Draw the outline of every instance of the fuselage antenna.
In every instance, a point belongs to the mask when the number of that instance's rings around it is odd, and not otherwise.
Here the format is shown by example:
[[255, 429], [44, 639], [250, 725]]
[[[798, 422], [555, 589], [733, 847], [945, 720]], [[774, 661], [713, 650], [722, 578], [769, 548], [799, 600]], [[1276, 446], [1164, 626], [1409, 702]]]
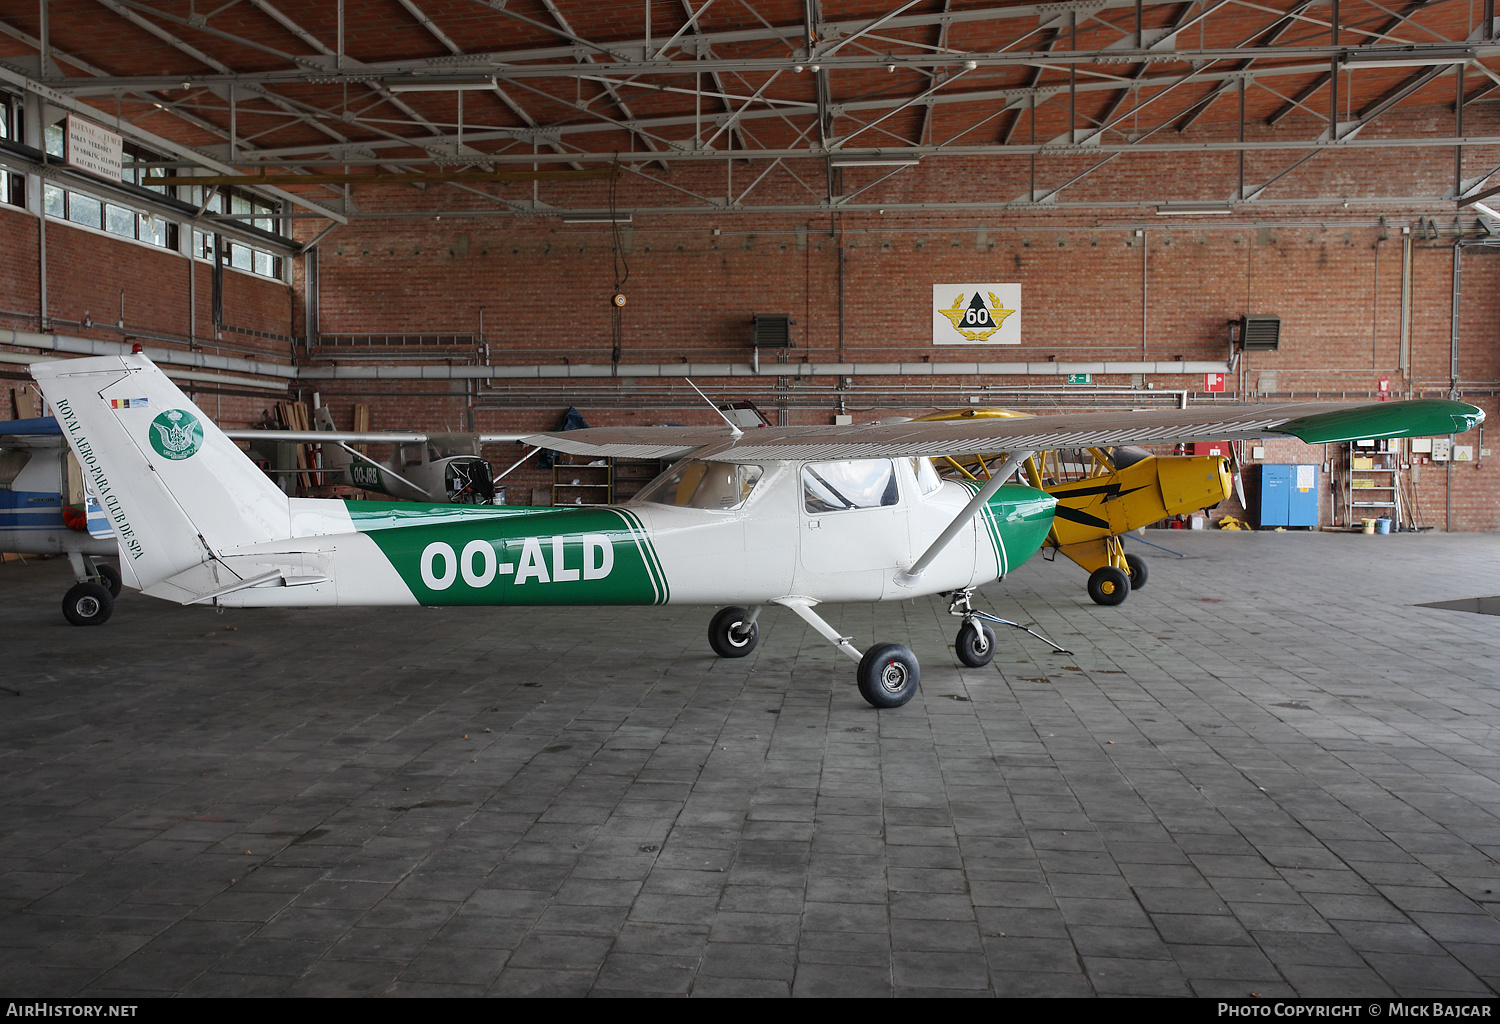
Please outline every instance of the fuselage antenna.
[[736, 440], [743, 435], [743, 430], [739, 427], [725, 415], [721, 409], [711, 400], [688, 378], [684, 378], [691, 388], [701, 396], [705, 402], [731, 427], [732, 435]]

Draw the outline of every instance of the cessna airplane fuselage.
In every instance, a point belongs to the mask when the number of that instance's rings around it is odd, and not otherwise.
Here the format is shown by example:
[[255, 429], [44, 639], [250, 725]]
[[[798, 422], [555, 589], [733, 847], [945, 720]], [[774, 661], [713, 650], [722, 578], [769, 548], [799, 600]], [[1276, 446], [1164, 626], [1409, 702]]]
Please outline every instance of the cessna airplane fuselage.
[[[821, 602], [873, 601], [969, 588], [998, 578], [1036, 551], [1050, 528], [1055, 498], [1026, 486], [1004, 486], [935, 561], [916, 590], [895, 583], [897, 572], [922, 553], [973, 497], [978, 487], [943, 481], [921, 494], [911, 460], [883, 460], [883, 469], [895, 478], [896, 501], [871, 507], [808, 511], [803, 476], [828, 464], [786, 463], [752, 464], [762, 475], [738, 507], [728, 509], [639, 501], [622, 506], [543, 508], [289, 499], [290, 538], [226, 552], [190, 567], [191, 581], [171, 577], [143, 587], [146, 594], [181, 601], [204, 600], [205, 589], [223, 606], [324, 605], [450, 605], [763, 604], [802, 594]], [[286, 585], [223, 590], [272, 571], [281, 572]]]
[[[951, 613], [964, 619], [956, 644], [959, 660], [976, 667], [993, 657], [994, 635], [986, 622], [1016, 625], [971, 607], [972, 589], [1003, 576], [1038, 550], [1051, 528], [1057, 500], [1040, 489], [1004, 482], [1036, 449], [1285, 433], [1307, 440], [1454, 432], [1478, 423], [1481, 411], [1458, 402], [1422, 402], [1328, 412], [1325, 407], [1253, 407], [1228, 416], [1216, 409], [1125, 417], [1115, 414], [971, 423], [933, 422], [846, 428], [595, 428], [527, 438], [529, 443], [577, 455], [681, 459], [625, 506], [552, 509], [299, 499], [284, 496], [233, 442], [143, 355], [33, 364], [32, 369], [95, 493], [116, 518], [124, 581], [154, 597], [227, 606], [704, 604], [723, 606], [709, 626], [709, 644], [723, 657], [744, 656], [758, 643], [758, 615], [768, 603], [789, 609], [858, 663], [859, 692], [876, 707], [896, 707], [911, 699], [920, 680], [916, 655], [899, 643], [878, 643], [862, 652], [813, 610], [819, 603], [888, 600], [948, 592]], [[929, 456], [1000, 450], [1012, 453], [985, 484], [942, 481]]]

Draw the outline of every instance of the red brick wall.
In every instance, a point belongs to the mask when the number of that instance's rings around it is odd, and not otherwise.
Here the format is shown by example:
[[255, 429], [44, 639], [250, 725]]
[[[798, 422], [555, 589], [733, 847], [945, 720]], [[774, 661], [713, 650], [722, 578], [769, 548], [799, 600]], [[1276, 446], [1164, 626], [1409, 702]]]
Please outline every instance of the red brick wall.
[[[1238, 185], [1239, 160], [1219, 153], [1166, 162], [1126, 156], [1067, 189], [1062, 198], [1098, 209], [769, 215], [638, 216], [623, 237], [623, 362], [746, 362], [754, 313], [790, 313], [796, 321], [791, 361], [1213, 361], [1226, 356], [1228, 321], [1248, 312], [1283, 317], [1282, 350], [1247, 354], [1228, 384], [1228, 398], [1260, 391], [1303, 398], [1371, 397], [1382, 375], [1420, 395], [1448, 392], [1455, 213], [1450, 203], [1387, 209], [1359, 203], [1362, 195], [1441, 194], [1454, 175], [1451, 149], [1366, 150], [1316, 156], [1270, 186], [1265, 205], [1211, 218], [1171, 218], [1104, 204], [1159, 192], [1175, 198], [1223, 199]], [[566, 227], [555, 217], [494, 216], [498, 206], [467, 191], [438, 188], [355, 191], [360, 212], [422, 208], [422, 217], [356, 220], [320, 242], [320, 329], [325, 334], [478, 334], [496, 364], [608, 363], [617, 261], [606, 226]], [[355, 402], [371, 403], [375, 428], [468, 429], [487, 431], [547, 430], [573, 404], [593, 423], [712, 422], [712, 415], [680, 380], [590, 378], [467, 385], [440, 381], [304, 381], [302, 396], [318, 390], [343, 427]], [[186, 260], [55, 223], [48, 226], [50, 315], [114, 323], [124, 289], [127, 323], [140, 330], [186, 334]], [[858, 420], [966, 404], [987, 385], [1057, 384], [1058, 378], [860, 377], [843, 393], [832, 378], [798, 381], [780, 390], [770, 378], [698, 379], [715, 398], [753, 400], [773, 416], [781, 401], [791, 423], [829, 422], [841, 397]], [[933, 282], [1020, 281], [1025, 345], [1005, 348], [932, 346], [929, 322]], [[1463, 255], [1459, 390], [1494, 413], [1499, 392], [1500, 254], [1475, 248]], [[865, 194], [871, 201], [1012, 200], [1031, 185], [1029, 160], [934, 160]], [[1419, 472], [1419, 492], [1430, 523], [1446, 523], [1451, 471], [1453, 525], [1463, 529], [1500, 529], [1500, 487], [1489, 459], [1472, 465]], [[232, 325], [283, 335], [301, 334], [301, 297], [280, 284], [226, 270], [225, 319]], [[35, 220], [0, 207], [0, 310], [36, 311]], [[1399, 373], [1402, 227], [1412, 227], [1410, 379]], [[541, 185], [543, 200], [571, 209], [603, 206], [602, 182], [566, 182]], [[622, 205], [687, 201], [681, 194], [629, 175], [618, 187]], [[725, 194], [723, 170], [676, 166], [671, 184], [705, 195]], [[1038, 187], [1052, 188], [1091, 165], [1088, 157], [1048, 157], [1038, 160]], [[1250, 153], [1245, 182], [1263, 182], [1300, 157], [1281, 151]], [[225, 332], [225, 352], [285, 356], [287, 342]], [[254, 420], [270, 399], [205, 397], [230, 422]], [[753, 201], [810, 198], [779, 170], [757, 187]], [[196, 263], [199, 337], [210, 333], [208, 268]], [[1469, 134], [1495, 134], [1500, 113], [1475, 106], [1465, 117]], [[1400, 116], [1442, 135], [1452, 114], [1436, 107]], [[549, 479], [528, 467], [507, 479], [513, 501]], [[1500, 154], [1471, 147], [1462, 173], [1472, 176], [1500, 162]], [[1350, 197], [1351, 207], [1274, 205], [1301, 196]], [[391, 363], [470, 362], [483, 356], [465, 349]], [[1163, 374], [1150, 379], [1159, 388], [1202, 389], [1201, 377]], [[847, 189], [875, 179], [875, 168], [843, 171]], [[511, 202], [530, 199], [530, 184], [495, 188]], [[740, 189], [762, 168], [754, 164], [733, 169]], [[1304, 137], [1311, 128], [1284, 122], [1279, 137]], [[1131, 384], [1129, 375], [1096, 376], [1096, 384]], [[840, 346], [839, 283], [843, 253], [843, 342]], [[498, 448], [489, 454], [499, 469], [515, 460]], [[300, 221], [307, 238], [322, 226]]]
[[[628, 362], [747, 361], [750, 318], [757, 312], [788, 312], [795, 318], [793, 361], [1122, 361], [1223, 360], [1227, 351], [1228, 321], [1246, 312], [1283, 317], [1282, 350], [1248, 354], [1228, 389], [1309, 398], [1372, 397], [1383, 375], [1399, 390], [1402, 225], [1417, 225], [1412, 257], [1411, 380], [1416, 393], [1446, 394], [1453, 235], [1425, 238], [1417, 218], [1354, 216], [1332, 221], [1192, 222], [1134, 219], [1124, 224], [1085, 225], [1062, 215], [1026, 225], [1002, 216], [972, 218], [846, 215], [841, 238], [816, 218], [748, 229], [726, 217], [717, 236], [708, 219], [636, 218], [629, 240], [622, 360]], [[557, 220], [444, 219], [377, 221], [343, 227], [323, 251], [321, 327], [325, 333], [473, 333], [482, 325], [495, 363], [608, 362], [614, 270], [608, 230], [561, 226]], [[659, 395], [671, 379], [653, 378], [624, 383], [597, 380], [509, 382], [535, 398], [532, 408], [486, 409], [501, 388], [479, 384], [475, 425], [480, 430], [547, 429], [573, 403], [594, 423], [708, 422], [711, 415], [679, 382], [674, 400]], [[932, 282], [1021, 281], [1026, 344], [1018, 348], [933, 347], [929, 325]], [[1461, 364], [1462, 390], [1489, 405], [1500, 378], [1492, 343], [1500, 255], [1471, 248], [1465, 255]], [[1052, 384], [1057, 379], [887, 378], [860, 376], [845, 398], [860, 419], [966, 404], [982, 384]], [[450, 426], [465, 421], [465, 404], [432, 382], [408, 385], [320, 381], [325, 400], [374, 402], [377, 425]], [[1500, 527], [1491, 468], [1455, 468], [1454, 524], [1468, 530]], [[838, 396], [831, 378], [794, 384], [789, 422], [829, 422]], [[732, 378], [697, 382], [722, 399], [750, 398], [774, 415], [777, 395], [771, 382]], [[549, 481], [544, 473], [520, 470], [508, 478], [512, 502]], [[838, 348], [839, 241], [844, 244], [845, 345]], [[1201, 376], [1158, 375], [1156, 387], [1202, 390]], [[1442, 527], [1447, 502], [1423, 501], [1429, 523]], [[1104, 376], [1096, 384], [1129, 384], [1129, 376]], [[492, 452], [498, 468], [513, 461]], [[631, 409], [629, 395], [647, 395]]]
[[[290, 335], [293, 293], [286, 284], [228, 269], [224, 270], [224, 331], [216, 345], [212, 320], [211, 266], [201, 261], [191, 261], [174, 252], [130, 242], [54, 220], [46, 224], [48, 325], [39, 325], [38, 220], [21, 209], [0, 205], [0, 327], [118, 341], [140, 341], [150, 346], [182, 347], [194, 326], [200, 347], [209, 353], [286, 362], [291, 348], [285, 341], [229, 329], [236, 327], [263, 334]], [[254, 422], [278, 394], [238, 394], [242, 387], [183, 382], [185, 389], [225, 426]], [[195, 276], [196, 325], [189, 311], [189, 268]]]

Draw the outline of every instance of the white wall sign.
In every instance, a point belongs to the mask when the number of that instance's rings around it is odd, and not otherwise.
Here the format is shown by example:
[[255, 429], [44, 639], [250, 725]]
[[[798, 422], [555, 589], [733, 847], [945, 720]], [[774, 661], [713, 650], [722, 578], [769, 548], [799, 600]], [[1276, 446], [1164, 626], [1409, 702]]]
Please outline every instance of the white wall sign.
[[933, 345], [1019, 345], [1021, 341], [1021, 287], [1019, 283], [993, 284], [933, 284]]
[[122, 172], [122, 136], [74, 115], [69, 115], [67, 119], [67, 156], [66, 161], [69, 165], [115, 182], [121, 181]]

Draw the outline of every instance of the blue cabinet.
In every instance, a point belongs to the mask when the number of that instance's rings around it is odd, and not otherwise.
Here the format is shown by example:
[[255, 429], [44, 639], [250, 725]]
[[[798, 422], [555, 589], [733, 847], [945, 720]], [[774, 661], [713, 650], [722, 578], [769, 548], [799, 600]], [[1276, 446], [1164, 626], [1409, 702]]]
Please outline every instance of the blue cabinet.
[[1318, 487], [1319, 467], [1315, 465], [1262, 465], [1258, 468], [1259, 482], [1255, 513], [1259, 527], [1305, 527], [1316, 528], [1318, 524]]

